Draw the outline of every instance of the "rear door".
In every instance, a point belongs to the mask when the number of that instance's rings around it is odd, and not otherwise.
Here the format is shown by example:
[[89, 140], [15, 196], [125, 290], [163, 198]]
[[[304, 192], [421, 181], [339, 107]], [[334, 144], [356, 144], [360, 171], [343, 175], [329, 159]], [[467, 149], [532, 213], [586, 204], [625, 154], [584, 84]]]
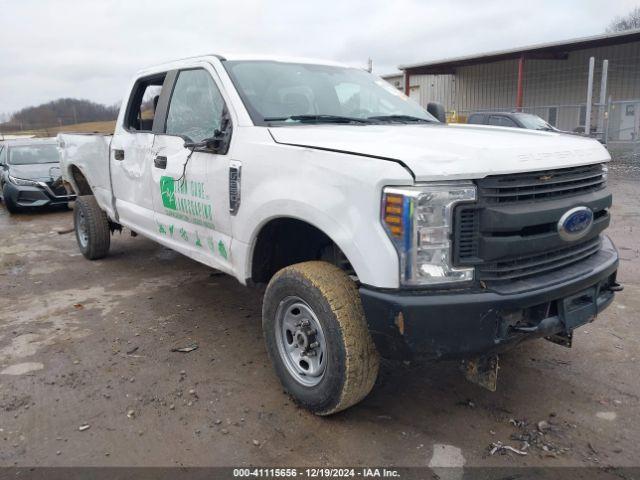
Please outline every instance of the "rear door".
[[155, 226], [151, 184], [151, 172], [152, 150], [155, 135], [153, 126], [157, 127], [161, 115], [155, 115], [163, 87], [168, 78], [165, 72], [138, 79], [132, 88], [122, 125], [118, 129], [112, 140], [109, 158], [111, 170], [112, 186], [119, 222], [141, 233], [153, 236]]
[[229, 155], [217, 153], [205, 148], [193, 150], [185, 146], [185, 141], [200, 142], [223, 130], [230, 133], [231, 127], [228, 111], [214, 72], [210, 66], [204, 64], [202, 67], [190, 68], [175, 72], [175, 80], [167, 100], [166, 117], [161, 133], [156, 136], [153, 148], [154, 156], [152, 163], [152, 191], [156, 223], [155, 228], [162, 242], [187, 255], [221, 270], [231, 272], [231, 231], [229, 207]]

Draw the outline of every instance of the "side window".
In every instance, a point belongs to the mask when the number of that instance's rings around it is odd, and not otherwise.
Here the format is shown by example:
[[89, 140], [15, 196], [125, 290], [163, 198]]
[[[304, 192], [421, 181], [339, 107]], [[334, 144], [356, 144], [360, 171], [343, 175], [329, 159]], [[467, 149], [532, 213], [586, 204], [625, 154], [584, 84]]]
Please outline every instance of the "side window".
[[134, 87], [129, 103], [125, 123], [125, 127], [130, 130], [141, 131], [151, 131], [153, 126], [157, 106], [165, 76], [165, 74], [161, 75], [139, 80]]
[[484, 116], [485, 115], [477, 114], [472, 114], [468, 119], [467, 123], [472, 124], [483, 124]]
[[502, 125], [506, 127], [508, 127], [517, 128], [518, 126], [515, 121], [514, 121], [510, 118], [506, 117], [502, 117], [503, 123]]
[[182, 70], [178, 76], [170, 101], [166, 123], [166, 134], [184, 136], [195, 143], [214, 136], [214, 132], [221, 129], [222, 118], [225, 105], [223, 98], [209, 73], [204, 69]]
[[2, 146], [0, 146], [0, 165], [6, 165], [7, 149]]
[[512, 120], [507, 117], [499, 116], [491, 116], [490, 115], [488, 124], [491, 125], [506, 127], [516, 127], [517, 125]]

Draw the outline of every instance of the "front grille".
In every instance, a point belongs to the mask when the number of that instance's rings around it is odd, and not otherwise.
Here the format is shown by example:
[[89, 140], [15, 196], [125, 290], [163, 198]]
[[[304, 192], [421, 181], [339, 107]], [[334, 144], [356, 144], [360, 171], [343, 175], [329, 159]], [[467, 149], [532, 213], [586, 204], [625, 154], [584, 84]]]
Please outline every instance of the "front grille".
[[[454, 266], [475, 267], [477, 279], [488, 284], [492, 282], [508, 282], [546, 273], [577, 263], [598, 252], [601, 246], [600, 234], [609, 224], [609, 209], [611, 205], [611, 194], [606, 188], [606, 171], [601, 164], [534, 172], [491, 176], [477, 181], [478, 199], [475, 204], [464, 203], [454, 209], [452, 258]], [[558, 220], [570, 209], [579, 205], [586, 206], [594, 212], [594, 224], [582, 240], [568, 243], [558, 235]]]
[[495, 204], [522, 202], [543, 201], [596, 191], [606, 187], [606, 176], [604, 166], [600, 164], [507, 175], [499, 175], [491, 176], [478, 180], [479, 195], [486, 203]]
[[544, 253], [518, 257], [511, 259], [492, 263], [482, 264], [478, 269], [478, 274], [479, 280], [486, 281], [499, 281], [521, 279], [534, 275], [541, 274], [567, 266], [577, 262], [597, 253], [601, 246], [601, 237], [597, 237], [589, 241], [568, 247], [558, 249]]

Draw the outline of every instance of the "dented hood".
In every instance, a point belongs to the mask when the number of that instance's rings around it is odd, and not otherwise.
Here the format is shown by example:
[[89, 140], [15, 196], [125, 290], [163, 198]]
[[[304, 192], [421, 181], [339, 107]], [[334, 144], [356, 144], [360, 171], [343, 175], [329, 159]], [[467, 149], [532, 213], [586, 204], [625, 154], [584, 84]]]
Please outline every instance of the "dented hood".
[[606, 149], [595, 140], [574, 135], [512, 128], [505, 128], [468, 125], [445, 125], [437, 124], [393, 125], [303, 125], [271, 127], [270, 132], [277, 143], [336, 151], [401, 162], [411, 171], [417, 181], [452, 179], [475, 179], [490, 175], [541, 170], [608, 161], [610, 157]]

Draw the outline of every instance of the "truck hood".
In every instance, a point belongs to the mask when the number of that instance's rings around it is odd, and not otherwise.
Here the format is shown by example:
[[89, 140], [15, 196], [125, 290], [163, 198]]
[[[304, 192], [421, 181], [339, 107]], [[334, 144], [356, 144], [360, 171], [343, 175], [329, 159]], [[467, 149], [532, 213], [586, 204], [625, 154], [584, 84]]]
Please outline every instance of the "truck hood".
[[341, 152], [400, 162], [410, 170], [417, 181], [452, 179], [475, 179], [490, 175], [542, 170], [609, 161], [610, 157], [606, 149], [596, 140], [554, 132], [545, 132], [522, 129], [492, 127], [472, 125], [447, 125], [437, 124], [395, 125], [303, 125], [270, 127], [270, 133], [277, 143]]
[[61, 174], [60, 166], [56, 163], [48, 163], [44, 164], [14, 165], [9, 164], [9, 175], [19, 178], [37, 181], [44, 181], [46, 182], [57, 179]]

